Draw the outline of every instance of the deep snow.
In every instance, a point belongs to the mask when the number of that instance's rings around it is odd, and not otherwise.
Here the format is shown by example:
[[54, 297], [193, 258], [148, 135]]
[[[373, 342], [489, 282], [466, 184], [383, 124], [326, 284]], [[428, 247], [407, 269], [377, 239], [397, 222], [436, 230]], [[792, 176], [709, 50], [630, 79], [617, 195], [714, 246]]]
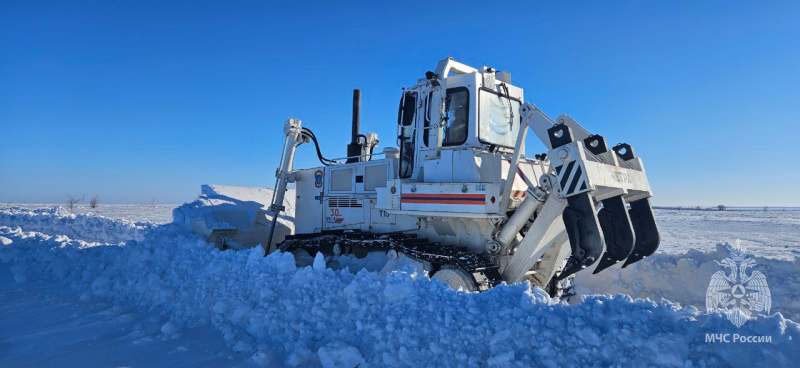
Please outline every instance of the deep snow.
[[114, 305], [113, 301], [96, 299], [90, 302], [80, 301], [80, 290], [66, 287], [64, 282], [50, 277], [38, 277], [33, 273], [26, 273], [26, 282], [14, 282], [15, 272], [11, 272], [12, 264], [0, 262], [0, 360], [0, 367], [45, 367], [60, 366], [101, 367], [142, 366], [233, 366], [247, 361], [248, 357], [230, 353], [225, 348], [225, 341], [216, 329], [208, 325], [182, 330], [175, 334], [167, 335], [160, 332], [167, 320], [157, 314], [131, 306]]
[[[41, 311], [70, 311], [72, 318], [35, 324], [47, 327], [34, 332], [51, 337], [61, 351], [43, 349], [31, 334], [0, 332], [0, 347], [10, 346], [14, 349], [0, 349], [0, 365], [48, 365], [78, 361], [64, 360], [68, 351], [99, 365], [170, 365], [170, 359], [184, 354], [209, 365], [342, 366], [422, 365], [439, 366], [469, 366], [658, 365], [662, 366], [779, 364], [786, 365], [800, 357], [800, 326], [778, 314], [749, 322], [737, 329], [722, 315], [705, 313], [697, 298], [725, 253], [711, 245], [712, 253], [665, 251], [624, 270], [608, 270], [595, 278], [579, 277], [579, 283], [593, 292], [621, 292], [657, 301], [635, 300], [628, 296], [591, 296], [575, 307], [556, 303], [539, 290], [529, 290], [526, 285], [503, 286], [479, 295], [453, 291], [408, 269], [386, 274], [295, 267], [292, 255], [274, 254], [263, 258], [260, 250], [220, 252], [205, 242], [173, 225], [157, 226], [68, 213], [59, 210], [31, 211], [20, 208], [1, 208], [0, 213], [0, 272], [15, 283], [1, 289], [0, 302], [5, 309], [49, 303]], [[773, 289], [773, 309], [795, 319], [800, 309], [790, 298], [798, 294], [798, 262], [773, 258], [757, 258]], [[772, 336], [772, 344], [746, 344], [704, 343], [705, 333], [731, 333]], [[105, 333], [94, 345], [65, 343], [53, 330], [93, 331], [83, 327], [96, 322]], [[4, 331], [17, 331], [26, 324], [25, 313], [2, 313]], [[119, 348], [131, 354], [111, 361], [102, 353]], [[20, 296], [33, 294], [30, 304], [20, 304]], [[145, 341], [148, 347], [137, 350], [133, 343]], [[85, 231], [108, 227], [112, 232]], [[660, 297], [683, 303], [683, 308]]]

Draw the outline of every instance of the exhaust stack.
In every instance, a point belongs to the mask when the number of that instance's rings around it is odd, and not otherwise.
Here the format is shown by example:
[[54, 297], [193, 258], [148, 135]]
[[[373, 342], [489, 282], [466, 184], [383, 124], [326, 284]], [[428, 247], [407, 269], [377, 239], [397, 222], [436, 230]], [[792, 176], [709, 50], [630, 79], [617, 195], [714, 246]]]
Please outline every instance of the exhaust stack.
[[347, 147], [347, 157], [348, 155], [347, 163], [355, 163], [361, 161], [362, 150], [362, 146], [359, 142], [361, 97], [361, 89], [354, 89], [353, 94], [352, 131], [351, 142]]

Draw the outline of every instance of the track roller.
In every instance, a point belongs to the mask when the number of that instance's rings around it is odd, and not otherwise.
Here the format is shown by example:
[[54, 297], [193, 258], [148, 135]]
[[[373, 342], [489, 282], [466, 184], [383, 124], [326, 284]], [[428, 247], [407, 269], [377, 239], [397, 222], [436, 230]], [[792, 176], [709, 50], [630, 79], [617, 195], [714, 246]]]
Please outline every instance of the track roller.
[[432, 279], [434, 279], [447, 284], [451, 288], [455, 290], [461, 289], [465, 291], [477, 291], [478, 288], [472, 276], [462, 269], [447, 265], [433, 275]]

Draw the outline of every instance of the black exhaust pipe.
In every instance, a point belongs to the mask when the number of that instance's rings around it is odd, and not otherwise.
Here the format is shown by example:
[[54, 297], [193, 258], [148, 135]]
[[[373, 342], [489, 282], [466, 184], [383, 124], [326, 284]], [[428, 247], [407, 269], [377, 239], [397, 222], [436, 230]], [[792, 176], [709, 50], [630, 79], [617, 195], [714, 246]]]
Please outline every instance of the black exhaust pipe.
[[352, 129], [351, 143], [347, 147], [347, 157], [348, 155], [347, 163], [353, 163], [360, 162], [361, 158], [360, 159], [362, 147], [358, 140], [360, 132], [360, 118], [361, 96], [361, 90], [356, 88], [353, 92]]

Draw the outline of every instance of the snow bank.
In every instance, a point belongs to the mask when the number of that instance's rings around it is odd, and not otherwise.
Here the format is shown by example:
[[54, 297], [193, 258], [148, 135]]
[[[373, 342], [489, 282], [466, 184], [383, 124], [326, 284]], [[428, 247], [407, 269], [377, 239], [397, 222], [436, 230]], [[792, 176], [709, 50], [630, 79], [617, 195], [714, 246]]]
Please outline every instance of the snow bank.
[[62, 234], [74, 239], [78, 239], [89, 242], [119, 243], [131, 240], [142, 240], [146, 232], [152, 229], [154, 225], [143, 222], [135, 222], [124, 220], [112, 219], [92, 214], [74, 214], [62, 207], [40, 208], [32, 209], [16, 206], [0, 208], [0, 224], [13, 227], [18, 226], [28, 231], [35, 231], [52, 234]]
[[[264, 258], [260, 247], [240, 252], [220, 252], [207, 243], [168, 227], [159, 227], [147, 233], [142, 241], [119, 245], [89, 246], [83, 241], [0, 227], [0, 261], [13, 263], [21, 277], [33, 272], [49, 274], [78, 288], [86, 301], [98, 298], [159, 312], [170, 320], [163, 328], [165, 332], [210, 323], [223, 334], [232, 350], [250, 355], [256, 363], [267, 366], [476, 366], [597, 366], [620, 365], [651, 366], [726, 365], [788, 365], [800, 358], [800, 326], [778, 314], [752, 321], [737, 329], [721, 314], [706, 314], [693, 307], [682, 308], [673, 303], [634, 300], [627, 296], [594, 296], [575, 306], [556, 303], [539, 289], [530, 290], [526, 285], [501, 286], [480, 294], [457, 292], [412, 272], [402, 271], [382, 275], [368, 272], [353, 273], [312, 267], [296, 268], [292, 255], [276, 253]], [[705, 334], [769, 335], [772, 343], [705, 343]]]
[[[178, 205], [174, 204], [113, 204], [101, 203], [98, 207], [92, 208], [88, 205], [76, 204], [71, 211], [76, 214], [92, 214], [113, 219], [123, 219], [135, 222], [147, 222], [159, 225], [172, 222], [172, 210]], [[54, 207], [64, 206], [60, 203], [43, 204], [45, 203], [12, 203], [6, 204], [0, 203], [0, 209], [17, 206], [28, 209], [48, 209]]]
[[[729, 257], [727, 244], [718, 244], [714, 250], [709, 252], [690, 250], [682, 254], [670, 254], [658, 253], [623, 270], [619, 264], [595, 275], [588, 272], [581, 272], [576, 275], [575, 283], [582, 294], [628, 294], [635, 298], [663, 298], [686, 305], [692, 305], [705, 310], [705, 296], [712, 274], [722, 269], [719, 262]], [[772, 312], [779, 312], [796, 321], [800, 321], [800, 259], [796, 258], [790, 260], [759, 257], [752, 257], [757, 263], [753, 270], [758, 270], [766, 276], [772, 299]]]

